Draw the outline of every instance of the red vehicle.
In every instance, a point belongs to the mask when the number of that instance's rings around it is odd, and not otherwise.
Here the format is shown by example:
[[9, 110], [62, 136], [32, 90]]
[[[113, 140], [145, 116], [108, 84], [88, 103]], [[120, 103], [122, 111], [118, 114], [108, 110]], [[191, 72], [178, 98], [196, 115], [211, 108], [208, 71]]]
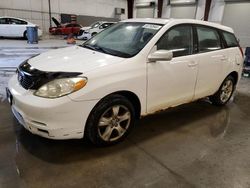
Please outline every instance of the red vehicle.
[[50, 33], [56, 35], [67, 35], [72, 33], [76, 35], [79, 33], [80, 29], [82, 26], [76, 23], [74, 23], [60, 24], [53, 16], [52, 18], [53, 22], [55, 23], [56, 27], [50, 27], [49, 30]]

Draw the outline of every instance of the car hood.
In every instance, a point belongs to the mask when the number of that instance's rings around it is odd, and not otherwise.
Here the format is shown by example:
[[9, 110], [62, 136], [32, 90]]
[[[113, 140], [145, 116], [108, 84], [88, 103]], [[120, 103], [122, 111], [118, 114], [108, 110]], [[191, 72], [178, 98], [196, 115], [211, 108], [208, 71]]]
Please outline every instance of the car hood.
[[116, 63], [122, 62], [126, 58], [123, 58], [106, 54], [88, 49], [78, 46], [74, 46], [72, 47], [68, 47], [55, 50], [52, 50], [48, 52], [43, 53], [35, 57], [31, 58], [28, 62], [31, 66], [39, 70], [46, 71], [50, 71], [75, 72], [80, 72], [85, 73], [95, 69], [110, 65]]
[[90, 27], [83, 27], [79, 30], [86, 30], [92, 28]]

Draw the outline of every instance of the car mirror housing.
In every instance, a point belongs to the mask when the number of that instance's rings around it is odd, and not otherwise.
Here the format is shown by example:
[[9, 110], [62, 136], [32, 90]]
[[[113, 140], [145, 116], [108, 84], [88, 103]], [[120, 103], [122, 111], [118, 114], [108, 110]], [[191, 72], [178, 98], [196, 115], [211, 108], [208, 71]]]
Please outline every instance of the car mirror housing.
[[149, 62], [164, 61], [168, 61], [172, 60], [173, 56], [173, 55], [172, 51], [164, 50], [158, 50], [154, 52], [150, 54], [149, 54], [148, 58]]

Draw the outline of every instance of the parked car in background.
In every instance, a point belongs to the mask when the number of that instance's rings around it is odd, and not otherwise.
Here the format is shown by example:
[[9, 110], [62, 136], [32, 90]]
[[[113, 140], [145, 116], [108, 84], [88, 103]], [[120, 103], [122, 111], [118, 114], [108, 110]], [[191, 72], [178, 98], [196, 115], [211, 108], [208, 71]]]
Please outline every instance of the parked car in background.
[[217, 24], [198, 20], [184, 19], [128, 19], [120, 22], [108, 28], [81, 45], [51, 51], [41, 54], [22, 63], [18, 68], [17, 73], [10, 80], [8, 85], [7, 94], [13, 113], [20, 123], [30, 132], [51, 139], [69, 139], [86, 137], [97, 145], [107, 145], [116, 143], [124, 139], [133, 127], [136, 119], [159, 111], [203, 98], [208, 96], [212, 104], [220, 106], [227, 104], [234, 92], [241, 77], [243, 62], [243, 53], [231, 28]]
[[100, 21], [98, 21], [93, 23], [89, 26], [86, 26], [81, 28], [78, 34], [78, 36], [81, 36], [85, 30], [96, 27], [100, 25]]
[[243, 76], [248, 77], [250, 77], [250, 47], [247, 47], [245, 51], [244, 68], [243, 66]]
[[0, 37], [22, 37], [26, 39], [27, 39], [27, 26], [37, 26], [38, 28], [38, 36], [41, 37], [42, 35], [42, 31], [39, 27], [38, 25], [32, 23], [25, 20], [19, 18], [11, 17], [3, 16], [5, 17], [0, 17]]
[[102, 31], [115, 23], [117, 22], [110, 22], [102, 21], [98, 21], [100, 22], [95, 22], [90, 28], [86, 29], [81, 29], [78, 36], [78, 39], [88, 40], [89, 39], [98, 33]]
[[49, 28], [49, 32], [54, 35], [67, 35], [73, 33], [71, 34], [78, 35], [79, 32], [82, 26], [79, 24], [75, 23], [71, 23], [61, 24], [53, 17], [52, 18], [53, 22], [55, 23], [56, 27], [51, 27]]

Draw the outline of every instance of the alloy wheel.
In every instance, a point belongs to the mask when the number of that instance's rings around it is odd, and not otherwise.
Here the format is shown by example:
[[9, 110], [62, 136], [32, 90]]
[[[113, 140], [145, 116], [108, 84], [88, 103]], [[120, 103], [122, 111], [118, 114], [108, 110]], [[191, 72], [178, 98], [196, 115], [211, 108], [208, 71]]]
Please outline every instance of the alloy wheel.
[[233, 91], [233, 84], [232, 80], [228, 80], [225, 82], [224, 83], [221, 89], [221, 91], [220, 98], [223, 103], [225, 103], [230, 98]]
[[117, 140], [123, 136], [125, 134], [129, 127], [131, 119], [131, 113], [126, 106], [120, 105], [114, 105], [107, 109], [101, 116], [99, 120], [98, 127], [98, 133], [101, 138], [105, 141], [111, 142]]

